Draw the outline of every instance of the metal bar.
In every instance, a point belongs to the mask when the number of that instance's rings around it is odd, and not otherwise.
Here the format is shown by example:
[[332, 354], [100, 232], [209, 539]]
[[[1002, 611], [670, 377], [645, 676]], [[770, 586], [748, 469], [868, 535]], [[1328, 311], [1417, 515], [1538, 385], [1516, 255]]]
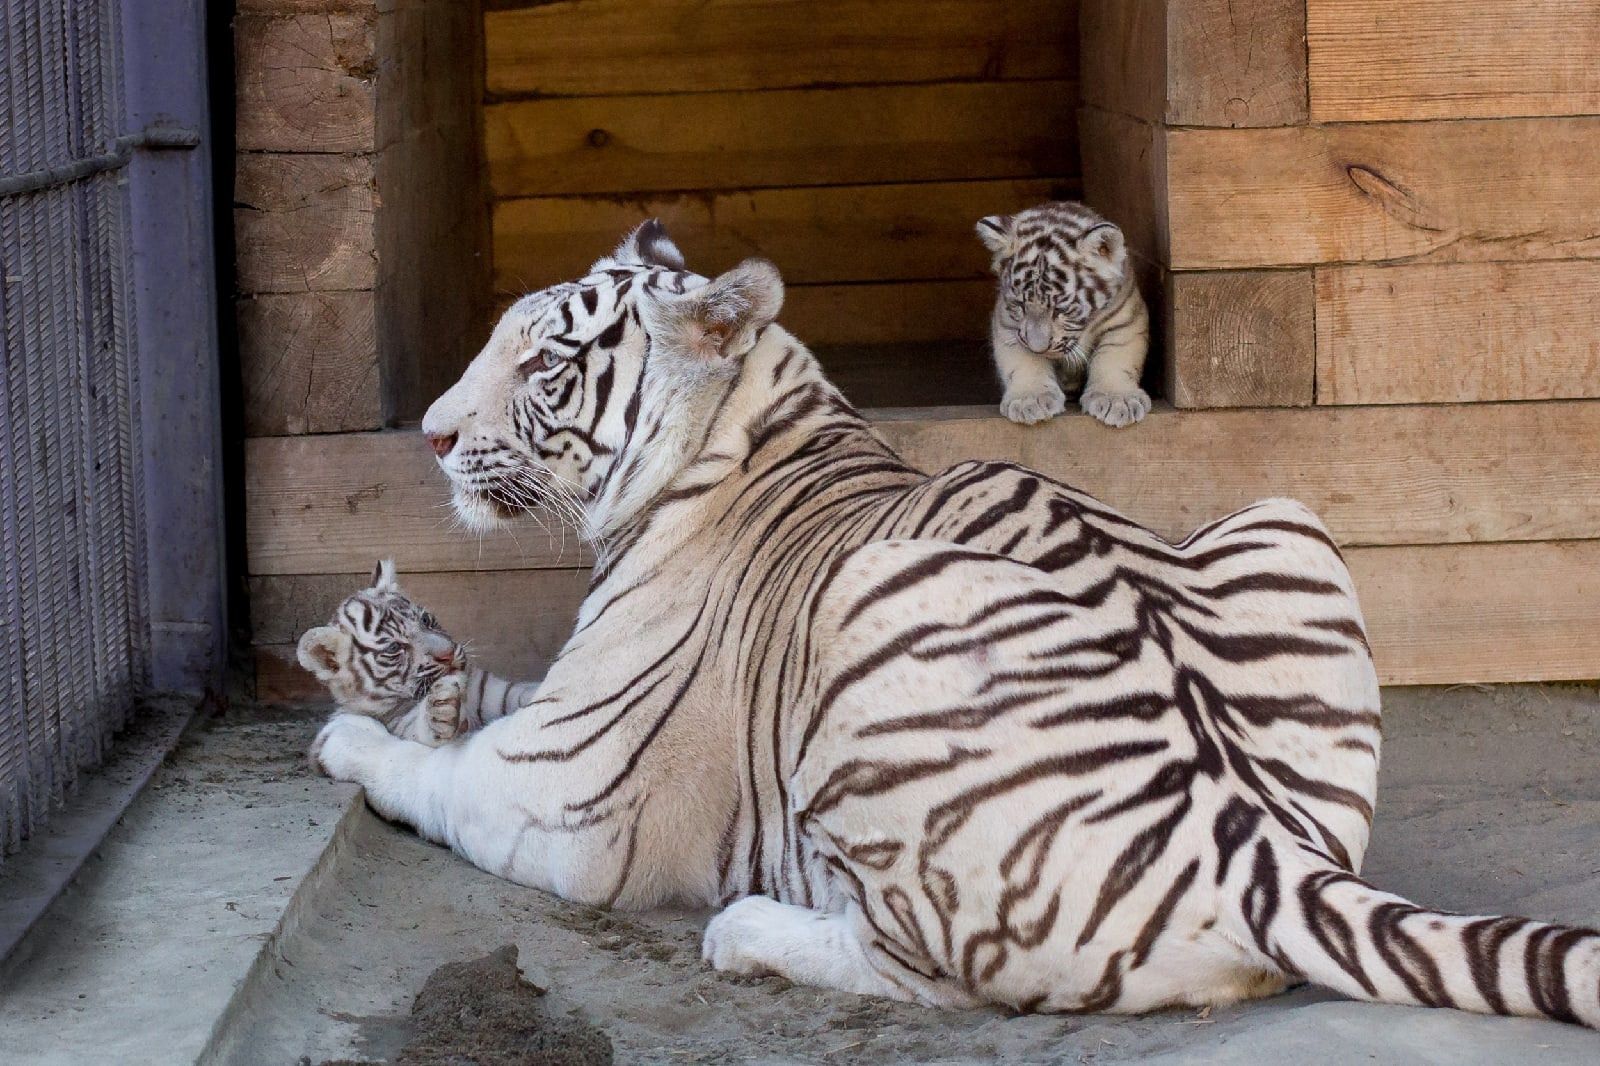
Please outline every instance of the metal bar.
[[117, 137], [109, 151], [46, 168], [12, 176], [0, 177], [0, 196], [17, 196], [77, 182], [105, 171], [126, 167], [132, 160], [135, 151], [142, 149], [158, 150], [193, 149], [200, 145], [200, 134], [193, 128], [153, 124], [138, 132]]

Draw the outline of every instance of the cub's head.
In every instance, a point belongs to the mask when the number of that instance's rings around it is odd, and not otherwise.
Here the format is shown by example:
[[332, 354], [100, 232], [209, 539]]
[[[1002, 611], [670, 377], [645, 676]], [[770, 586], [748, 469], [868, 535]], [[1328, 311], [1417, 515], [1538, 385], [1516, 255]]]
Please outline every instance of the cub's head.
[[503, 315], [488, 342], [457, 383], [428, 409], [422, 427], [452, 485], [455, 511], [470, 528], [487, 528], [535, 507], [548, 508], [593, 536], [644, 503], [685, 460], [699, 430], [782, 305], [783, 285], [773, 265], [751, 259], [712, 281], [686, 270], [681, 253], [654, 220], [631, 232], [613, 254], [596, 262], [587, 276], [524, 296]]
[[397, 584], [392, 560], [383, 560], [374, 569], [372, 586], [347, 597], [336, 610], [330, 624], [309, 629], [298, 642], [298, 661], [328, 687], [341, 710], [383, 719], [414, 706], [442, 674], [465, 666], [464, 649], [442, 630], [432, 615], [406, 597]]
[[1002, 328], [1014, 331], [1021, 345], [1037, 354], [1073, 358], [1085, 357], [1077, 345], [1086, 325], [1118, 295], [1127, 275], [1128, 261], [1121, 229], [1080, 203], [1050, 202], [1013, 215], [988, 216], [977, 222], [977, 233], [992, 253], [992, 269], [999, 281], [998, 319]]

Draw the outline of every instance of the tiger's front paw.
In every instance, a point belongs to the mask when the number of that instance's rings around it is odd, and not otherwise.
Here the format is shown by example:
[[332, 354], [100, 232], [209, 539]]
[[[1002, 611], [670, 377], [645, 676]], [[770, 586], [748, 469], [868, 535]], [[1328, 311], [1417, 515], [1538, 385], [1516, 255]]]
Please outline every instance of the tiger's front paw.
[[457, 671], [445, 675], [438, 679], [429, 690], [426, 697], [428, 735], [424, 742], [437, 745], [454, 739], [470, 727], [462, 715], [462, 705], [466, 688], [467, 674], [463, 671]]
[[1118, 428], [1133, 424], [1143, 419], [1151, 407], [1150, 396], [1142, 389], [1136, 387], [1130, 391], [1114, 392], [1090, 386], [1082, 395], [1080, 403], [1083, 410], [1108, 426]]
[[1023, 388], [1008, 389], [1001, 402], [1001, 412], [1008, 419], [1019, 424], [1033, 424], [1045, 421], [1065, 411], [1066, 397], [1060, 386], [1053, 381], [1047, 381], [1042, 384]]
[[351, 714], [335, 714], [319, 733], [309, 750], [309, 761], [315, 770], [337, 781], [362, 782], [361, 771], [372, 764], [377, 754], [387, 745], [395, 742], [383, 725], [373, 718]]

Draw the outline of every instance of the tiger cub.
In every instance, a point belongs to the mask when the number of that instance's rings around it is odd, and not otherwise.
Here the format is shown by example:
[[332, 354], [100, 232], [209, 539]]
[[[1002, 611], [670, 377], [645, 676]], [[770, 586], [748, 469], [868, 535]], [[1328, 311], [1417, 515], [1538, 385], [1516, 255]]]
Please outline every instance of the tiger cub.
[[471, 665], [462, 646], [441, 628], [432, 614], [409, 599], [399, 587], [392, 559], [377, 563], [370, 586], [351, 595], [339, 605], [330, 624], [309, 629], [298, 642], [298, 662], [328, 687], [340, 711], [376, 718], [394, 735], [432, 745], [443, 743], [518, 708], [521, 698], [537, 689], [537, 682], [512, 683]]
[[1064, 411], [1067, 391], [1081, 388], [1080, 407], [1110, 427], [1122, 427], [1139, 421], [1150, 411], [1150, 397], [1139, 385], [1149, 341], [1148, 309], [1133, 279], [1121, 229], [1086, 206], [1075, 202], [1049, 202], [1013, 215], [988, 216], [977, 222], [977, 232], [992, 254], [991, 267], [1000, 284], [991, 322], [992, 352], [1004, 391], [1000, 410], [1011, 421], [1028, 424], [1044, 421]]

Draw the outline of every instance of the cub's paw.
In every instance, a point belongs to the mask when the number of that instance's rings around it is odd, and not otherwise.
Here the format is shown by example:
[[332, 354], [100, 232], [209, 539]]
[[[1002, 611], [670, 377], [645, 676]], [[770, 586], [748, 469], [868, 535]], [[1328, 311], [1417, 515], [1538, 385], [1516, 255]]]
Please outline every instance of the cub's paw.
[[796, 925], [813, 922], [817, 916], [814, 912], [782, 903], [765, 896], [749, 896], [728, 906], [708, 922], [703, 942], [702, 959], [718, 971], [753, 976], [775, 973], [793, 948], [792, 942], [801, 938]]
[[457, 671], [445, 675], [436, 681], [429, 690], [426, 697], [428, 735], [423, 742], [435, 745], [448, 741], [467, 731], [468, 725], [462, 716], [462, 703], [466, 688], [466, 672]]
[[382, 724], [373, 718], [351, 714], [336, 714], [319, 732], [309, 751], [309, 760], [314, 770], [338, 781], [359, 781], [362, 768], [371, 764], [375, 754], [394, 740]]
[[1064, 412], [1066, 403], [1065, 394], [1059, 385], [1052, 381], [1027, 389], [1008, 389], [1001, 402], [1000, 411], [1008, 419], [1019, 424], [1033, 424], [1045, 421]]
[[1150, 411], [1151, 401], [1147, 393], [1139, 388], [1124, 392], [1113, 392], [1096, 388], [1091, 386], [1081, 395], [1080, 404], [1083, 410], [1108, 426], [1118, 428], [1133, 424], [1141, 420]]

